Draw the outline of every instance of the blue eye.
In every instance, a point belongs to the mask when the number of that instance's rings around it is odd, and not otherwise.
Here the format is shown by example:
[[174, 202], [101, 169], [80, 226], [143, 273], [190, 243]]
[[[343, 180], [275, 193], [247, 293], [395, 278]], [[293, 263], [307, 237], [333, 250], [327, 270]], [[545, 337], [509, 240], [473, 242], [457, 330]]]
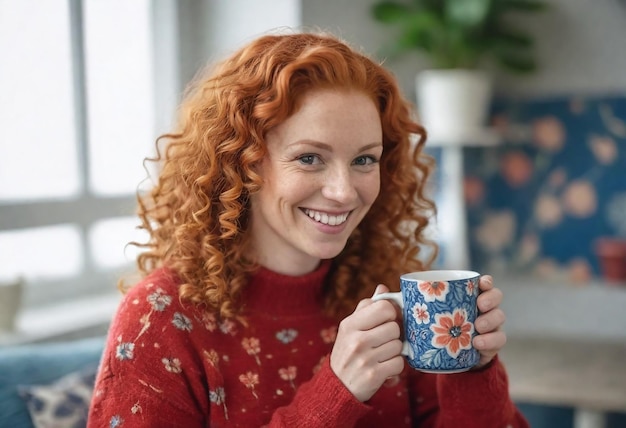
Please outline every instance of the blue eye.
[[311, 165], [318, 163], [319, 163], [319, 157], [316, 155], [310, 154], [306, 154], [308, 155], [303, 155], [297, 158], [302, 164]]
[[364, 155], [366, 156], [361, 156], [356, 158], [353, 162], [354, 165], [361, 166], [371, 165], [372, 164], [378, 162], [378, 160], [372, 156], [368, 155]]

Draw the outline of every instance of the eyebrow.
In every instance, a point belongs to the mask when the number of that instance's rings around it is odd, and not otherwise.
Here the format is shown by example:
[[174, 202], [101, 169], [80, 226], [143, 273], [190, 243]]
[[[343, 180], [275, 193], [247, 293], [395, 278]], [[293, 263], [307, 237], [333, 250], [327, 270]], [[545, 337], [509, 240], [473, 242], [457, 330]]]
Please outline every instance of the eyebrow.
[[[330, 145], [322, 142], [311, 140], [299, 140], [292, 145], [304, 144], [313, 146], [323, 150], [329, 151], [333, 152], [333, 147]], [[360, 148], [359, 153], [381, 146], [382, 146], [382, 142], [375, 142], [366, 145]]]

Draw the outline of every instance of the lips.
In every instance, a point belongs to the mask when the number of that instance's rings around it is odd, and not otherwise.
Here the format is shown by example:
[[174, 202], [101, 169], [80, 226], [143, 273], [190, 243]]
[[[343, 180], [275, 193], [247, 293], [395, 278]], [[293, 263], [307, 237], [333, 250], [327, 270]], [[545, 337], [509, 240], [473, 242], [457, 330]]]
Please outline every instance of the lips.
[[351, 212], [347, 212], [340, 214], [332, 214], [324, 212], [307, 209], [303, 209], [303, 212], [312, 219], [320, 223], [325, 225], [336, 226], [343, 224], [347, 219], [350, 213]]

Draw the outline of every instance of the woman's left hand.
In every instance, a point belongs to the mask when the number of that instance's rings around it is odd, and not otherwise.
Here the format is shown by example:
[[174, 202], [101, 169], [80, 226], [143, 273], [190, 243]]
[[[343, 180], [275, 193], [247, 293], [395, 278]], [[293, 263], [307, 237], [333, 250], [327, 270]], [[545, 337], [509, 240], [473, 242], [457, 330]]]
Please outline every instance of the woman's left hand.
[[480, 353], [480, 359], [478, 365], [474, 368], [479, 368], [489, 363], [503, 346], [506, 344], [506, 335], [502, 328], [505, 321], [505, 315], [499, 306], [502, 302], [503, 294], [501, 290], [493, 286], [493, 278], [489, 275], [482, 275], [479, 281], [479, 287], [481, 292], [478, 297], [477, 303], [480, 314], [475, 321], [475, 327], [478, 334], [473, 341], [473, 345]]

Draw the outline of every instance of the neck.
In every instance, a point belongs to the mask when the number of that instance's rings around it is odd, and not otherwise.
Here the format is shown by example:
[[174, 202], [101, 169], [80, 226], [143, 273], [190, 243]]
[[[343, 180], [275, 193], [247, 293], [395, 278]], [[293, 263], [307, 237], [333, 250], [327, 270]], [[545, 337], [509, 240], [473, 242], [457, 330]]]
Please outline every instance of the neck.
[[322, 260], [318, 258], [305, 254], [300, 254], [296, 252], [291, 252], [285, 255], [283, 254], [263, 252], [253, 250], [251, 254], [254, 254], [253, 259], [256, 260], [257, 264], [269, 270], [279, 274], [290, 276], [298, 276], [305, 275], [314, 271], [319, 267]]

